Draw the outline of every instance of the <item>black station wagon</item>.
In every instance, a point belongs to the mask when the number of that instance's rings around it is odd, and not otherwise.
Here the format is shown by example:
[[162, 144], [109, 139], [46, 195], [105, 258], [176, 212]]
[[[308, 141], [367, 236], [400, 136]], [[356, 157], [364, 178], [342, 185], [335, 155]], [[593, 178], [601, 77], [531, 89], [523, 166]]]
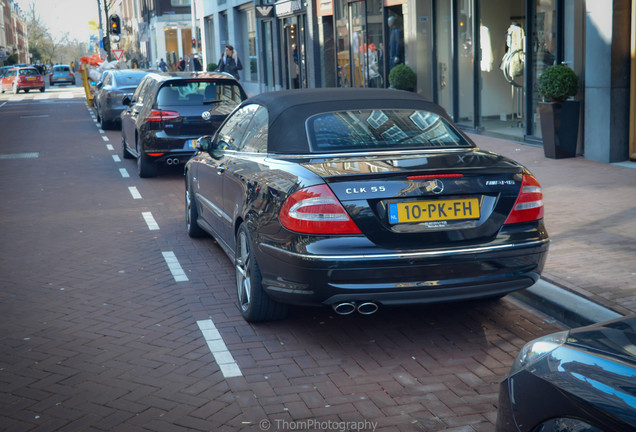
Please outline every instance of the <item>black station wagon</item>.
[[544, 226], [542, 192], [539, 182], [520, 163], [478, 148], [452, 122], [443, 109], [414, 93], [384, 89], [340, 89], [293, 90], [261, 94], [244, 101], [225, 121], [214, 135], [199, 138], [196, 153], [186, 165], [186, 226], [191, 237], [211, 233], [236, 266], [237, 300], [244, 318], [253, 321], [284, 318], [288, 305], [329, 305], [339, 314], [375, 312], [380, 305], [397, 305], [498, 297], [531, 286], [539, 279], [548, 251], [548, 235]]

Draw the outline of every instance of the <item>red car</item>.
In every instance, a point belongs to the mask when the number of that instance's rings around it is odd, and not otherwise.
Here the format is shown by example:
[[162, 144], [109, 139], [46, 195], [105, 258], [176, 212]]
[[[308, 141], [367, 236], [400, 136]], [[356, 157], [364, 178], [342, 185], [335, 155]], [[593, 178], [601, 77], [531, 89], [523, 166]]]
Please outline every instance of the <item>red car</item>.
[[17, 67], [15, 68], [9, 69], [1, 79], [0, 84], [0, 90], [3, 94], [6, 91], [11, 90], [16, 95], [21, 89], [26, 93], [33, 89], [39, 89], [41, 93], [45, 91], [45, 83], [43, 78], [34, 67]]

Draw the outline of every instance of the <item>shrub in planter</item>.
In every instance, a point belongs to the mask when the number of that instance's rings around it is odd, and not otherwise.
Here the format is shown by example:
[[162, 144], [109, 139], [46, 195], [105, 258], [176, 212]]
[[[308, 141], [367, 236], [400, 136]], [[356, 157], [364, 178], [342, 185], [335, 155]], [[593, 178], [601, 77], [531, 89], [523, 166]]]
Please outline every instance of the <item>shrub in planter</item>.
[[564, 65], [554, 65], [546, 68], [542, 73], [538, 81], [538, 91], [541, 97], [548, 102], [562, 102], [576, 95], [579, 89], [579, 78], [573, 70]]
[[575, 157], [578, 138], [578, 132], [580, 103], [576, 101], [568, 101], [567, 99], [576, 95], [579, 89], [579, 78], [573, 70], [563, 65], [556, 65], [545, 68], [538, 81], [538, 93], [546, 102], [537, 104], [540, 116], [545, 157], [551, 158]]
[[388, 79], [390, 86], [394, 89], [409, 90], [414, 91], [416, 83], [417, 78], [415, 72], [408, 66], [404, 64], [400, 64], [391, 69]]
[[208, 63], [206, 70], [206, 71], [211, 72], [216, 70], [218, 66], [216, 63]]

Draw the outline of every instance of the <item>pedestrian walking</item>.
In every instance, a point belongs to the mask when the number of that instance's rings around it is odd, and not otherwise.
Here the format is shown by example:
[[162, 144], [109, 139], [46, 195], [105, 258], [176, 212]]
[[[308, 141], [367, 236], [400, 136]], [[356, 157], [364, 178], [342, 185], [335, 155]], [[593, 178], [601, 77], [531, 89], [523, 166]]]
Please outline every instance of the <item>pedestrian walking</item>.
[[243, 69], [241, 62], [237, 54], [232, 45], [227, 44], [225, 49], [225, 53], [221, 57], [219, 61], [217, 70], [220, 71], [229, 73], [235, 77], [238, 81], [240, 78], [239, 71]]
[[194, 71], [202, 71], [202, 65], [198, 55], [194, 55], [193, 60]]
[[163, 58], [161, 58], [161, 59], [158, 66], [159, 66], [159, 68], [162, 72], [166, 72], [167, 70], [167, 65]]
[[182, 58], [181, 57], [177, 67], [179, 71], [185, 71], [186, 67], [186, 63], [184, 59]]

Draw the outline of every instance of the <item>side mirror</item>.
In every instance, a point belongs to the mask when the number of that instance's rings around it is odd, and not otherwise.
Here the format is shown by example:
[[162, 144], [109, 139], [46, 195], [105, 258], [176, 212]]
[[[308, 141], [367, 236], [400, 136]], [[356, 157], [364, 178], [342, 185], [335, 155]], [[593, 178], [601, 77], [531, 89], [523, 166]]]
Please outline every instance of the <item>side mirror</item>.
[[127, 95], [122, 97], [122, 104], [125, 106], [130, 106], [131, 102], [131, 100], [129, 96]]
[[101, 81], [95, 84], [95, 86], [99, 89], [101, 89], [103, 85], [103, 81]]
[[202, 151], [209, 152], [212, 147], [212, 136], [206, 135], [198, 138], [195, 143], [195, 148], [200, 151]]

